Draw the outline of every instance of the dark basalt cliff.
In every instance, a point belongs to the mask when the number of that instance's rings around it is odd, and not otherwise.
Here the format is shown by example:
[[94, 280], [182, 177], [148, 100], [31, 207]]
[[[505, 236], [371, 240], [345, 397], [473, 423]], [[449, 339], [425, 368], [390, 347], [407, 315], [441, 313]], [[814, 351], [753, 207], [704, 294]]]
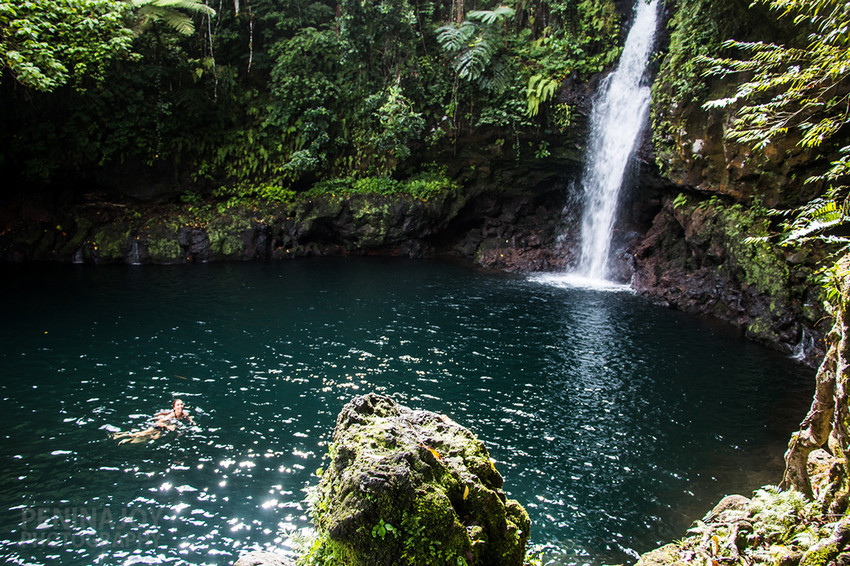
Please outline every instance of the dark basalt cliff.
[[329, 195], [300, 199], [294, 203], [218, 208], [213, 205], [124, 205], [100, 200], [74, 206], [60, 213], [27, 210], [6, 218], [0, 236], [0, 256], [5, 261], [56, 261], [99, 264], [118, 263], [171, 263], [290, 258], [321, 255], [393, 255], [411, 257], [454, 255], [470, 258], [485, 267], [518, 271], [553, 269], [564, 265], [571, 252], [566, 242], [559, 243], [565, 194], [562, 186], [556, 179], [542, 191], [523, 191], [518, 184], [506, 189], [476, 185], [469, 190], [423, 199], [405, 195], [386, 196], [373, 194]]
[[698, 57], [720, 53], [722, 42], [729, 38], [760, 40], [785, 39], [795, 33], [791, 21], [779, 20], [763, 6], [732, 0], [711, 1], [681, 0], [671, 4], [664, 58], [653, 88], [651, 148], [658, 177], [663, 185], [653, 221], [634, 250], [634, 286], [637, 292], [684, 311], [717, 317], [743, 329], [747, 336], [787, 353], [812, 366], [819, 363], [824, 353], [825, 314], [817, 274], [824, 250], [799, 248], [790, 253], [776, 245], [777, 218], [768, 215], [768, 208], [789, 208], [807, 201], [824, 189], [819, 184], [803, 184], [802, 180], [822, 172], [831, 159], [829, 147], [817, 152], [802, 149], [793, 135], [778, 139], [761, 152], [726, 138], [736, 108], [710, 109], [704, 103], [731, 95], [735, 87], [727, 80], [704, 76], [705, 66]]
[[822, 292], [814, 282], [818, 267], [816, 254], [798, 250], [791, 252], [763, 242], [751, 242], [746, 239], [766, 235], [767, 223], [751, 210], [739, 204], [733, 205], [681, 197], [675, 201], [668, 200], [655, 218], [651, 227], [634, 251], [635, 269], [632, 285], [637, 292], [686, 312], [711, 316], [728, 322], [742, 329], [747, 337], [781, 350], [808, 364], [818, 363], [824, 352], [823, 334], [825, 330]]

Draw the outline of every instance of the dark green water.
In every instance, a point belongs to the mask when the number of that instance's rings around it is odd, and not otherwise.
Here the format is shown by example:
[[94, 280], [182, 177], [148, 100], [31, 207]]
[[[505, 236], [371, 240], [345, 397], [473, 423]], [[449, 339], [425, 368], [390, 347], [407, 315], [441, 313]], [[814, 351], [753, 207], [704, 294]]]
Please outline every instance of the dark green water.
[[[456, 264], [369, 259], [157, 267], [3, 266], [0, 367], [0, 558], [11, 564], [229, 564], [245, 549], [271, 548], [294, 555], [299, 533], [307, 528], [303, 489], [314, 484], [339, 408], [354, 395], [376, 390], [410, 406], [442, 412], [474, 431], [489, 447], [511, 495], [525, 505], [533, 519], [532, 543], [545, 546], [547, 564], [630, 562], [635, 554], [682, 536], [686, 526], [726, 493], [745, 492], [779, 479], [784, 443], [804, 414], [812, 393], [813, 371], [740, 338], [729, 329], [650, 304], [630, 294], [556, 288], [514, 277], [480, 273]], [[143, 445], [117, 446], [106, 431], [143, 427], [153, 412], [166, 408], [175, 394], [182, 397], [200, 425]]]

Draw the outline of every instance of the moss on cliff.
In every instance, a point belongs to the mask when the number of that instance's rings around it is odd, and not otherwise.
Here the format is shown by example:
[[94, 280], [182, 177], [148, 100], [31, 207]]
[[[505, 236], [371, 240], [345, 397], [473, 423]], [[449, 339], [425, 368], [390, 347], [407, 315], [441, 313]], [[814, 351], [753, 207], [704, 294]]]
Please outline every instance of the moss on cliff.
[[822, 307], [823, 295], [816, 280], [818, 250], [786, 250], [769, 241], [772, 228], [763, 208], [750, 207], [716, 197], [707, 199], [683, 193], [666, 203], [644, 240], [635, 252], [636, 269], [632, 285], [641, 293], [658, 297], [684, 311], [711, 315], [743, 328], [749, 337], [792, 353], [812, 364], [817, 364], [825, 349], [818, 338], [826, 330], [821, 325], [824, 315]]
[[673, 6], [673, 14], [669, 21], [670, 37], [668, 49], [653, 87], [652, 132], [657, 164], [663, 175], [676, 184], [698, 188], [703, 191], [728, 195], [740, 200], [758, 196], [772, 206], [795, 204], [811, 196], [812, 187], [804, 186], [800, 181], [811, 167], [819, 167], [816, 156], [798, 146], [799, 136], [790, 135], [778, 140], [763, 152], [726, 140], [725, 135], [735, 108], [707, 110], [702, 105], [710, 100], [721, 99], [731, 94], [735, 86], [727, 80], [703, 76], [708, 66], [700, 57], [715, 57], [727, 55], [722, 43], [728, 39], [768, 41], [798, 33], [789, 22], [781, 20], [764, 6], [740, 0], [679, 0]]

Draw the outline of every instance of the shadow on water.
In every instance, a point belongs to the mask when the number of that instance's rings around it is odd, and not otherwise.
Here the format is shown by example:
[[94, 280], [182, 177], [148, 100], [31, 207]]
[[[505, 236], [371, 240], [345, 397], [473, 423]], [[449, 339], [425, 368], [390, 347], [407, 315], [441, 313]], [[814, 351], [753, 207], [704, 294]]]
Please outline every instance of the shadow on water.
[[[445, 413], [474, 431], [488, 445], [511, 495], [525, 505], [533, 519], [532, 542], [546, 547], [546, 561], [553, 564], [629, 562], [635, 554], [682, 535], [685, 527], [727, 492], [746, 492], [778, 479], [785, 440], [806, 411], [813, 372], [741, 338], [732, 330], [653, 305], [630, 294], [558, 288], [514, 277], [481, 273], [453, 264], [368, 258], [169, 267], [3, 266], [0, 367], [0, 491], [6, 504], [0, 517], [0, 555], [11, 564], [231, 563], [242, 550], [265, 547], [296, 555], [292, 534], [308, 528], [303, 489], [314, 484], [338, 411], [350, 397], [373, 390], [409, 405]], [[175, 396], [181, 396], [201, 426], [142, 445], [116, 447], [106, 430], [141, 428]], [[112, 518], [95, 525], [79, 519], [82, 509]]]

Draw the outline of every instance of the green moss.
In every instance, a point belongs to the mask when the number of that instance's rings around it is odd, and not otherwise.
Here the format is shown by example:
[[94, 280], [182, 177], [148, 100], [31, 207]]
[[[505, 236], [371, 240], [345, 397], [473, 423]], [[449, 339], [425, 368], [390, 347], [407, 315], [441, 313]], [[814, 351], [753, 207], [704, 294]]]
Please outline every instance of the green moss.
[[500, 477], [493, 467], [483, 446], [470, 432], [445, 418], [431, 413], [412, 413], [379, 396], [364, 396], [368, 404], [348, 404], [339, 418], [330, 450], [331, 462], [323, 476], [311, 506], [319, 540], [300, 562], [305, 565], [387, 566], [497, 565], [521, 565], [527, 539], [528, 516], [519, 504], [505, 501]]
[[131, 227], [127, 224], [119, 220], [101, 227], [90, 238], [97, 261], [111, 262], [120, 261], [124, 259], [124, 251], [127, 246], [131, 231]]
[[804, 555], [799, 566], [826, 566], [838, 555], [840, 550], [835, 543], [831, 543], [812, 549]]
[[173, 216], [161, 216], [151, 219], [143, 228], [143, 238], [151, 259], [155, 263], [175, 263], [183, 260], [183, 252], [178, 241], [178, 233], [183, 224], [180, 219]]
[[777, 246], [766, 241], [770, 236], [768, 219], [759, 215], [756, 209], [745, 207], [739, 204], [729, 205], [716, 197], [702, 201], [680, 195], [675, 200], [674, 206], [677, 212], [692, 218], [690, 225], [693, 231], [687, 235], [691, 241], [720, 246], [725, 255], [724, 260], [728, 269], [732, 270], [737, 280], [756, 289], [758, 294], [771, 297], [776, 309], [780, 309], [777, 302], [787, 302], [789, 298], [790, 270], [784, 255]]
[[240, 259], [244, 251], [242, 236], [245, 232], [251, 229], [251, 221], [247, 218], [245, 210], [235, 210], [227, 214], [212, 219], [204, 228], [210, 240], [210, 248], [214, 256], [229, 259]]
[[760, 294], [771, 297], [774, 301], [779, 300], [787, 301], [789, 292], [790, 271], [784, 256], [777, 247], [766, 242], [753, 240], [769, 236], [766, 219], [759, 218], [751, 211], [737, 206], [727, 208], [721, 212], [727, 235], [731, 258], [743, 274], [742, 281], [755, 287]]

